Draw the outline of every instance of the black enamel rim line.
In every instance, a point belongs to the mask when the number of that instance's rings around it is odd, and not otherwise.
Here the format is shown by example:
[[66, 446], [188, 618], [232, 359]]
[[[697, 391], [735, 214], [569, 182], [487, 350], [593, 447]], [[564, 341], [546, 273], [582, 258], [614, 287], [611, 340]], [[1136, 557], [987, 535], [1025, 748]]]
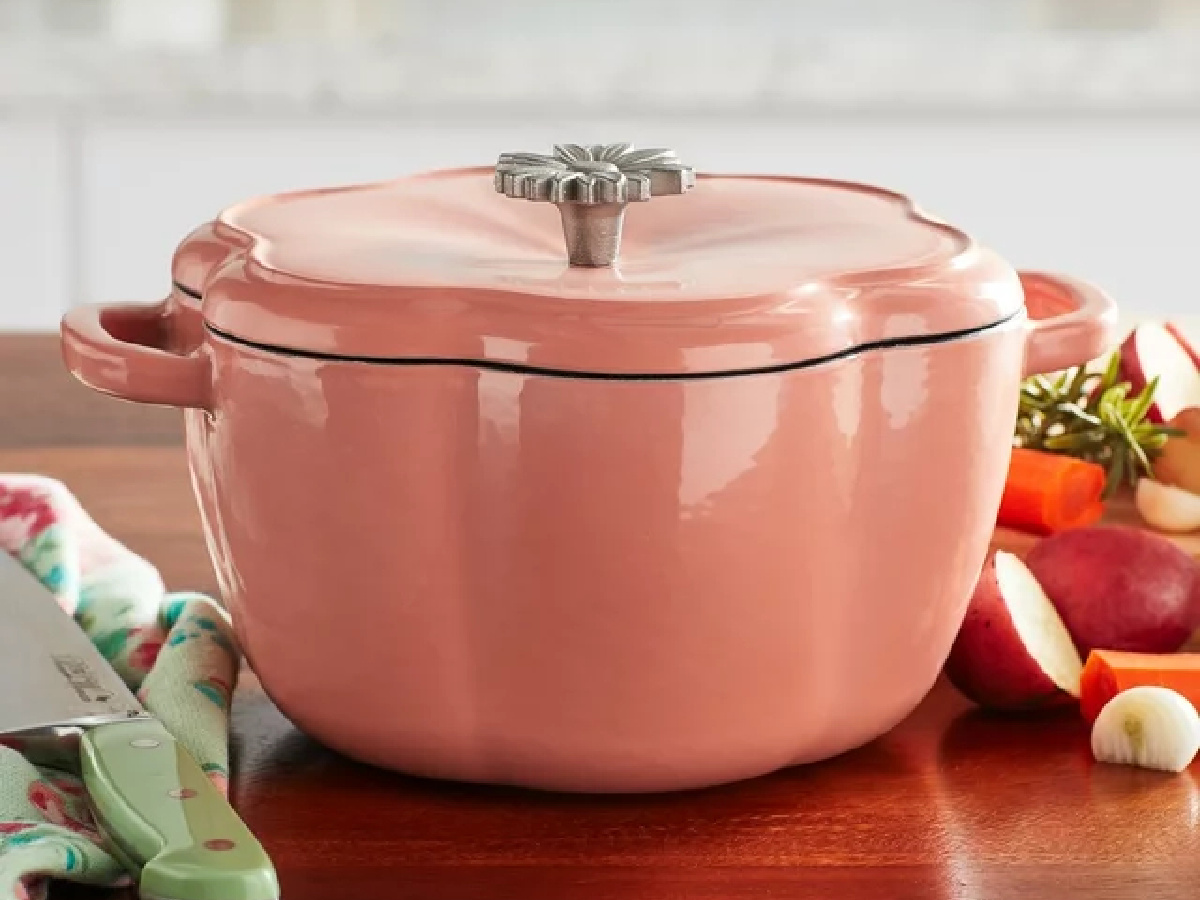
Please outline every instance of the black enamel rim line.
[[[1018, 310], [991, 324], [935, 334], [900, 337], [867, 342], [834, 353], [799, 361], [751, 368], [687, 373], [614, 373], [579, 371], [541, 367], [523, 364], [461, 358], [419, 357], [365, 357], [285, 347], [247, 339], [228, 333], [205, 322], [205, 330], [231, 343], [279, 355], [317, 360], [396, 366], [455, 366], [518, 374], [526, 374], [550, 377], [618, 381], [663, 381], [696, 380], [770, 374], [812, 367], [875, 350], [947, 343], [996, 330], [1015, 319], [1022, 313]], [[200, 300], [193, 291], [177, 284], [176, 288]]]

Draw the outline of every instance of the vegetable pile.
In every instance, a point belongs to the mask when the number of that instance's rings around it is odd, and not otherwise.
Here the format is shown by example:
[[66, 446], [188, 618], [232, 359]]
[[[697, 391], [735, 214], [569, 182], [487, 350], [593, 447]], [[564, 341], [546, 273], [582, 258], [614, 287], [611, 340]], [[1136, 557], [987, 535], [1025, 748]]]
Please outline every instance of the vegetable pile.
[[1077, 703], [1083, 716], [1092, 723], [1092, 742], [1097, 760], [1125, 762], [1177, 771], [1189, 765], [1200, 747], [1200, 654], [1176, 653], [1200, 626], [1200, 563], [1165, 537], [1139, 528], [1116, 526], [1084, 526], [1044, 538], [1024, 560], [1003, 551], [995, 553], [984, 568], [945, 667], [946, 676], [962, 693], [984, 707], [1007, 710], [1032, 710]]
[[[1200, 562], [1160, 532], [1200, 531], [1200, 357], [1177, 326], [1152, 323], [1138, 327], [1100, 369], [1085, 367], [1027, 380], [1022, 388], [1013, 452], [998, 523], [1044, 535], [1024, 559], [997, 551], [985, 564], [945, 669], [947, 677], [963, 694], [983, 706], [1007, 710], [1027, 710], [1075, 704], [1092, 729], [1092, 751], [1097, 760], [1179, 772], [1200, 753], [1200, 653], [1178, 652], [1200, 628]], [[1100, 524], [1107, 500], [1132, 486], [1138, 511], [1152, 529]]]
[[1179, 326], [1149, 322], [1136, 328], [1100, 369], [1086, 365], [1052, 376], [1033, 376], [1022, 385], [1011, 460], [998, 520], [1000, 525], [1046, 535], [1099, 522], [1108, 501], [1125, 487], [1133, 488], [1137, 508], [1146, 523], [1162, 531], [1179, 533], [1200, 530], [1200, 357]]
[[1170, 431], [1148, 419], [1160, 381], [1156, 375], [1131, 397], [1131, 382], [1122, 378], [1121, 353], [1113, 353], [1103, 373], [1094, 372], [1085, 367], [1069, 370], [1055, 378], [1035, 376], [1027, 380], [1021, 391], [1015, 444], [1020, 447], [1063, 454], [1101, 465], [1106, 473], [1106, 494], [1110, 496], [1124, 484], [1134, 485], [1138, 478], [1151, 473], [1151, 460], [1162, 450]]

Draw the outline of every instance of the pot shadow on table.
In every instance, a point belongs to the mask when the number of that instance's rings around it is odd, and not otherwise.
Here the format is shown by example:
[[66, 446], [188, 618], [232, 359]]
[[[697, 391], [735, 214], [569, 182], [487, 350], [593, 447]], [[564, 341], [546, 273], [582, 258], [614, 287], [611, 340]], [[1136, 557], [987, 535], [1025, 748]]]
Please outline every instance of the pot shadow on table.
[[[350, 761], [301, 734], [259, 693], [251, 693], [235, 709], [235, 782], [232, 799], [280, 864], [281, 878], [311, 884], [345, 866], [356, 866], [356, 877], [402, 878], [441, 896], [510, 897], [562, 877], [560, 896], [693, 897], [827, 896], [951, 897], [938, 836], [941, 831], [929, 767], [934, 756], [919, 721], [841, 757], [730, 785], [672, 794], [587, 796], [430, 780], [391, 773]], [[489, 871], [491, 888], [465, 889], [458, 870]]]
[[1200, 856], [1200, 792], [1193, 778], [1095, 764], [1090, 758], [1087, 727], [1072, 709], [1029, 716], [1000, 716], [975, 710], [943, 684], [910, 718], [881, 739], [835, 759], [728, 786], [676, 794], [592, 797], [436, 781], [394, 774], [350, 761], [299, 733], [259, 691], [241, 692], [235, 710], [234, 803], [274, 856], [288, 900], [345, 897], [348, 882], [357, 899], [427, 897], [491, 900], [524, 897], [649, 900], [836, 896], [978, 900], [1047, 897], [1098, 900], [1144, 896], [1171, 899], [1196, 896]]

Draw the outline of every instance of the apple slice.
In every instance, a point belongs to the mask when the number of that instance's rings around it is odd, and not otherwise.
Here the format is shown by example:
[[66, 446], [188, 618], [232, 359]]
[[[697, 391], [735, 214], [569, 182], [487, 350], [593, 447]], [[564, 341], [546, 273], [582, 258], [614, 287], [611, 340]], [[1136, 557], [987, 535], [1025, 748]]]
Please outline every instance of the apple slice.
[[1030, 709], [1056, 705], [1078, 696], [1083, 664], [1066, 627], [1035, 577], [1019, 558], [1000, 550], [983, 570], [944, 670], [948, 678], [962, 693], [982, 706], [1004, 709]]
[[1200, 368], [1195, 354], [1178, 328], [1155, 323], [1146, 323], [1136, 327], [1120, 348], [1122, 376], [1131, 384], [1133, 392], [1140, 392], [1153, 377], [1159, 377], [1159, 383], [1147, 418], [1159, 425], [1168, 422], [1184, 409], [1191, 407], [1200, 407]]

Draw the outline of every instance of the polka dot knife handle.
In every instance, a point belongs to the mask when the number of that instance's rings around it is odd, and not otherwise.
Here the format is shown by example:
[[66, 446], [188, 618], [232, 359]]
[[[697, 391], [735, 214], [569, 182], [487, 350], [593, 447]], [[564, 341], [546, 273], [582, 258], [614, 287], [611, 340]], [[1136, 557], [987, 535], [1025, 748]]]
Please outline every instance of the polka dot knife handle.
[[272, 900], [279, 895], [274, 870], [265, 852], [192, 757], [183, 749], [157, 720], [147, 719], [104, 725], [85, 732], [81, 740], [81, 772], [100, 830], [108, 837], [115, 853], [133, 871], [141, 870], [139, 894], [161, 900]]

